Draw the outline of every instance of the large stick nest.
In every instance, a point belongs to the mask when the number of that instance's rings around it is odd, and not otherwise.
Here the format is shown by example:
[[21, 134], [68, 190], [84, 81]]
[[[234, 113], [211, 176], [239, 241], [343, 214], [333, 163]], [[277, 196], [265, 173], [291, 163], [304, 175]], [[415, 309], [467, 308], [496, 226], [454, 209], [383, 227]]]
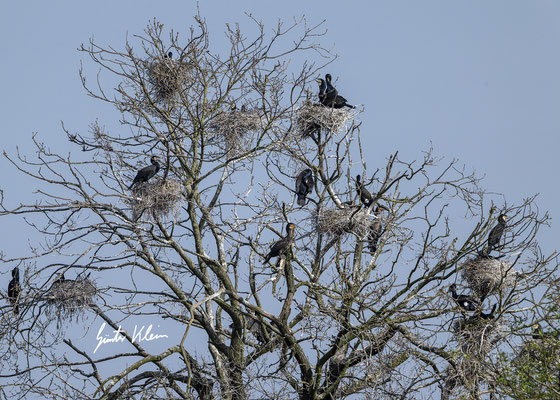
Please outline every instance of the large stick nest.
[[164, 180], [157, 179], [135, 185], [132, 192], [132, 197], [129, 201], [132, 209], [134, 219], [138, 219], [146, 212], [148, 218], [162, 218], [177, 210], [182, 199], [182, 183], [176, 180], [168, 178]]
[[340, 236], [346, 233], [352, 233], [360, 237], [364, 236], [367, 233], [371, 223], [366, 209], [355, 207], [347, 207], [341, 209], [337, 208], [331, 209], [321, 209], [315, 216], [315, 228], [318, 233], [331, 236]]
[[499, 340], [503, 327], [502, 323], [497, 319], [492, 319], [474, 318], [461, 318], [455, 321], [453, 328], [456, 339], [462, 352], [477, 359], [483, 359], [493, 349], [495, 344]]
[[[444, 372], [444, 379], [445, 381], [443, 391], [448, 393], [448, 396], [444, 398], [449, 398], [449, 394], [454, 390], [463, 387], [469, 392], [479, 388], [479, 384], [486, 381], [489, 385], [495, 383], [495, 375], [487, 365], [472, 356], [465, 354], [459, 354], [455, 360], [455, 369], [452, 365], [448, 366]], [[458, 394], [455, 398], [464, 398]], [[466, 394], [463, 389], [463, 394]]]
[[296, 129], [298, 134], [304, 138], [313, 136], [318, 131], [323, 129], [333, 133], [337, 133], [344, 127], [346, 123], [354, 118], [358, 112], [353, 109], [336, 109], [318, 104], [314, 104], [308, 101], [303, 104], [296, 112]]
[[61, 320], [69, 320], [78, 315], [91, 304], [98, 293], [98, 291], [93, 281], [86, 277], [81, 279], [56, 281], [53, 283], [46, 295], [47, 313], [56, 315]]
[[248, 150], [252, 139], [250, 133], [264, 129], [265, 123], [261, 110], [255, 109], [251, 110], [234, 110], [220, 113], [215, 116], [208, 128], [213, 136], [213, 142], [220, 147], [227, 156], [235, 156], [243, 152]]
[[489, 295], [497, 294], [503, 290], [514, 286], [518, 272], [514, 270], [509, 262], [497, 259], [478, 256], [466, 261], [461, 268], [463, 278], [471, 289], [480, 297], [483, 298]]
[[148, 74], [148, 79], [156, 99], [162, 101], [166, 101], [171, 99], [180, 92], [182, 88], [186, 87], [190, 78], [189, 76], [192, 66], [188, 63], [168, 58], [164, 58], [146, 62], [146, 67]]

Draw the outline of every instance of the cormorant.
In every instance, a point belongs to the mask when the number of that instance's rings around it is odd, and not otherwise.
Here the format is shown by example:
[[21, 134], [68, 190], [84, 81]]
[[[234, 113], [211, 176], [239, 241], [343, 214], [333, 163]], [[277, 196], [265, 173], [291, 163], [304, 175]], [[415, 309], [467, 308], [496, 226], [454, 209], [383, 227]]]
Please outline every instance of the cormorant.
[[19, 268], [15, 267], [12, 271], [12, 279], [9, 283], [8, 288], [8, 298], [13, 308], [14, 313], [17, 315], [19, 314], [19, 307], [17, 303], [21, 291], [21, 287], [19, 279]]
[[533, 326], [531, 338], [536, 339], [553, 338], [558, 337], [558, 333], [556, 332], [544, 332], [541, 327], [539, 323], [537, 323]]
[[371, 253], [374, 253], [377, 249], [378, 242], [380, 237], [382, 233], [382, 226], [380, 218], [379, 219], [380, 213], [380, 208], [376, 207], [374, 214], [376, 218], [371, 224], [369, 228], [368, 237], [368, 246]]
[[357, 193], [360, 198], [360, 201], [367, 207], [369, 207], [372, 203], [374, 199], [372, 195], [363, 185], [360, 174], [356, 176]]
[[143, 168], [137, 172], [137, 174], [129, 188], [130, 190], [136, 184], [146, 182], [156, 174], [160, 170], [159, 157], [153, 155], [150, 160], [152, 165]]
[[462, 308], [467, 311], [475, 311], [479, 305], [478, 301], [471, 296], [462, 294], [458, 295], [456, 291], [456, 284], [453, 283], [450, 287], [449, 290], [453, 298], [458, 305]]
[[325, 77], [326, 85], [326, 89], [324, 99], [321, 103], [328, 107], [332, 107], [337, 109], [345, 107], [354, 108], [354, 106], [348, 104], [346, 99], [338, 94], [338, 91], [334, 87], [331, 82], [332, 78], [330, 74], [326, 74]]
[[506, 225], [507, 216], [504, 214], [500, 214], [498, 218], [498, 224], [492, 228], [489, 234], [488, 239], [488, 245], [486, 255], [488, 255], [499, 243], [505, 229]]
[[326, 84], [324, 80], [320, 78], [317, 78], [316, 80], [319, 85], [319, 92], [318, 94], [319, 100], [322, 105], [326, 105], [326, 88], [327, 88]]
[[490, 312], [491, 313], [485, 313], [481, 311], [479, 315], [480, 318], [485, 319], [493, 319], [495, 318], [494, 313], [497, 307], [497, 304], [494, 304]]
[[311, 193], [312, 193], [313, 189], [314, 181], [313, 174], [312, 170], [308, 168], [300, 172], [296, 179], [296, 186], [297, 202], [299, 206], [304, 206], [306, 202], [306, 196]]
[[284, 256], [287, 251], [292, 244], [295, 238], [295, 225], [289, 222], [286, 228], [287, 232], [286, 236], [275, 243], [271, 248], [269, 252], [266, 256], [264, 260], [265, 265], [272, 257]]
[[247, 108], [245, 104], [244, 103], [241, 107], [241, 112], [247, 112]]
[[54, 280], [54, 284], [56, 284], [60, 282], [62, 282], [66, 280], [63, 272], [55, 282]]

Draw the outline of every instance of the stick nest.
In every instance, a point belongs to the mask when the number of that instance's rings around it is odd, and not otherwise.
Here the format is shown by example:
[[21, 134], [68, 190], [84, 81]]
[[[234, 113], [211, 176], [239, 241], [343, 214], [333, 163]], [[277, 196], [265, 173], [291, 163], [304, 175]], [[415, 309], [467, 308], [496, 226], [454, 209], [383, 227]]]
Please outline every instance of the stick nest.
[[337, 208], [331, 209], [322, 209], [315, 215], [315, 228], [318, 233], [331, 236], [340, 236], [346, 233], [353, 233], [359, 237], [363, 237], [367, 233], [371, 223], [366, 209], [354, 207], [348, 207], [341, 209]]
[[214, 141], [223, 151], [226, 156], [236, 156], [243, 152], [248, 150], [251, 142], [251, 137], [249, 133], [264, 129], [265, 122], [261, 111], [256, 108], [251, 110], [236, 110], [218, 113], [209, 126], [209, 131], [212, 133]]
[[511, 263], [496, 259], [477, 256], [477, 257], [467, 260], [462, 266], [462, 276], [469, 286], [479, 297], [483, 298], [489, 295], [496, 294], [505, 289], [514, 286], [518, 272], [513, 269]]
[[148, 211], [148, 217], [157, 218], [162, 218], [177, 210], [182, 199], [182, 183], [176, 180], [168, 178], [164, 180], [154, 180], [138, 184], [134, 186], [130, 203], [132, 210], [134, 219], [140, 218], [144, 212]]
[[326, 107], [319, 104], [314, 104], [308, 101], [303, 104], [296, 112], [296, 130], [299, 135], [304, 138], [311, 137], [318, 131], [323, 129], [335, 133], [339, 132], [343, 128], [347, 122], [351, 120], [357, 115], [357, 111], [353, 109], [335, 109], [330, 107]]
[[168, 58], [156, 59], [150, 62], [146, 62], [146, 69], [148, 73], [148, 79], [156, 99], [160, 101], [167, 101], [171, 99], [180, 92], [182, 88], [187, 86], [190, 78], [189, 74], [192, 68], [191, 64]]
[[462, 352], [472, 358], [483, 360], [488, 353], [494, 348], [495, 343], [499, 340], [503, 327], [502, 323], [498, 319], [466, 318], [461, 318], [456, 320], [453, 326], [453, 330], [457, 341]]
[[47, 300], [47, 313], [56, 315], [61, 320], [70, 320], [77, 316], [91, 304], [98, 293], [98, 291], [93, 281], [88, 278], [82, 278], [84, 279], [56, 281], [53, 283], [46, 296]]

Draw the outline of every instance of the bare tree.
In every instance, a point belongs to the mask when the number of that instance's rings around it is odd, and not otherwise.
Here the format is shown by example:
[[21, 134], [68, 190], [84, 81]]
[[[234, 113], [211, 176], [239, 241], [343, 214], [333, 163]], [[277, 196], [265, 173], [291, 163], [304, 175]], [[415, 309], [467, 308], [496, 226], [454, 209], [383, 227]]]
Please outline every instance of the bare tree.
[[[542, 255], [535, 238], [540, 227], [548, 222], [548, 215], [539, 215], [533, 197], [516, 206], [481, 189], [478, 178], [455, 160], [436, 159], [431, 148], [415, 161], [403, 161], [396, 152], [383, 161], [367, 159], [367, 149], [362, 147], [358, 117], [363, 108], [336, 108], [320, 105], [316, 77], [334, 57], [317, 43], [322, 35], [321, 26], [309, 27], [303, 19], [288, 26], [279, 23], [269, 35], [261, 23], [251, 18], [254, 34], [249, 38], [236, 26], [227, 26], [228, 51], [213, 52], [204, 20], [198, 18], [186, 39], [153, 20], [142, 35], [132, 37], [121, 51], [92, 41], [80, 48], [100, 70], [92, 84], [80, 70], [86, 94], [115, 107], [120, 113], [120, 129], [113, 133], [95, 121], [87, 134], [63, 129], [78, 151], [70, 157], [55, 153], [34, 137], [37, 159], [5, 154], [16, 169], [41, 183], [40, 201], [10, 207], [2, 195], [1, 216], [22, 216], [45, 240], [27, 255], [12, 257], [7, 249], [2, 262], [22, 271], [16, 313], [13, 301], [3, 305], [0, 331], [4, 364], [0, 385], [4, 399], [19, 397], [126, 399], [130, 398], [271, 399], [409, 398], [454, 395], [471, 397], [511, 395], [500, 372], [504, 364], [500, 354], [515, 354], [533, 323], [546, 318], [551, 296], [542, 296], [542, 289], [555, 292], [555, 255]], [[63, 329], [84, 313], [93, 313], [116, 331], [122, 322], [142, 316], [170, 320], [182, 339], [160, 352], [150, 352], [128, 332], [121, 332], [134, 351], [101, 358], [63, 336]], [[487, 237], [500, 212], [510, 217], [498, 246], [487, 247]], [[313, 171], [300, 206], [295, 180], [305, 168]], [[476, 311], [464, 310], [458, 300], [460, 293], [470, 297]], [[457, 281], [459, 294], [447, 291]]]

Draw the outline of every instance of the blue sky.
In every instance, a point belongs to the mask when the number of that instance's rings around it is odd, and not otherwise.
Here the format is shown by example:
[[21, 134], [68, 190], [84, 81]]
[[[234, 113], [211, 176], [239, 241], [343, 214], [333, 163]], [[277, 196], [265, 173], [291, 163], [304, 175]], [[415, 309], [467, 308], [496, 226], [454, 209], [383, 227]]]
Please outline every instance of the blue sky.
[[[503, 193], [510, 203], [539, 192], [541, 209], [549, 210], [553, 218], [558, 215], [557, 188], [554, 184], [560, 115], [557, 111], [560, 98], [560, 50], [560, 3], [549, 1], [507, 1], [490, 2], [410, 1], [357, 1], [346, 4], [314, 1], [300, 2], [214, 1], [201, 3], [200, 8], [214, 37], [220, 38], [225, 22], [249, 23], [243, 12], [250, 12], [270, 26], [279, 18], [286, 20], [305, 15], [311, 25], [324, 21], [328, 32], [321, 42], [340, 56], [329, 68], [341, 92], [355, 103], [364, 105], [362, 136], [372, 156], [381, 159], [398, 149], [403, 157], [415, 158], [432, 143], [437, 154], [459, 159], [467, 166], [486, 176], [484, 183], [487, 190]], [[96, 119], [110, 126], [117, 121], [106, 105], [93, 101], [84, 94], [78, 76], [80, 60], [84, 59], [86, 69], [93, 66], [75, 48], [93, 36], [101, 43], [122, 47], [127, 34], [140, 33], [149, 20], [156, 17], [169, 28], [184, 32], [191, 24], [196, 8], [192, 3], [172, 1], [157, 3], [145, 1], [97, 2], [92, 6], [85, 3], [36, 1], [22, 6], [13, 3], [4, 6], [1, 43], [4, 61], [0, 67], [3, 90], [3, 150], [13, 152], [17, 144], [24, 150], [33, 131], [62, 153], [72, 150], [61, 131], [61, 119], [71, 131], [84, 131]], [[9, 173], [0, 183], [9, 201], [16, 202], [32, 189], [29, 182]], [[558, 230], [554, 227], [541, 238], [545, 248], [553, 249]], [[1, 159], [0, 166], [4, 171], [9, 166]], [[88, 71], [92, 79], [97, 71], [92, 68]], [[21, 238], [13, 238], [16, 249]]]
[[[360, 115], [363, 142], [372, 163], [381, 166], [385, 158], [397, 149], [404, 159], [420, 159], [423, 151], [433, 145], [436, 155], [459, 159], [466, 167], [486, 176], [482, 186], [490, 191], [504, 194], [510, 204], [540, 192], [538, 203], [541, 211], [548, 210], [553, 218], [553, 228], [540, 233], [539, 237], [546, 254], [556, 249], [559, 229], [555, 222], [560, 214], [558, 186], [556, 182], [560, 124], [560, 2], [552, 1], [355, 1], [351, 2], [299, 1], [272, 2], [240, 0], [202, 2], [199, 7], [213, 37], [220, 38], [226, 22], [250, 26], [244, 12], [249, 12], [270, 27], [280, 18], [286, 20], [304, 15], [312, 26], [324, 20], [328, 32], [320, 42], [340, 56], [327, 70], [337, 79], [337, 89], [353, 104], [362, 104], [366, 111]], [[78, 74], [81, 60], [93, 80], [97, 71], [77, 48], [93, 36], [99, 43], [123, 48], [126, 36], [139, 33], [154, 16], [169, 28], [186, 33], [196, 11], [195, 3], [180, 1], [155, 2], [151, 1], [34, 2], [4, 4], [0, 32], [3, 61], [0, 67], [2, 86], [2, 149], [14, 155], [17, 145], [23, 152], [30, 151], [31, 133], [37, 132], [40, 139], [62, 154], [77, 150], [69, 145], [61, 128], [61, 120], [70, 131], [84, 132], [97, 118], [102, 125], [118, 128], [118, 115], [105, 105], [88, 98], [82, 89]], [[21, 176], [2, 158], [0, 164], [3, 175], [0, 186], [9, 205], [25, 202], [34, 190], [33, 181]], [[4, 219], [3, 250], [12, 256], [25, 254], [27, 243], [39, 240], [17, 218]], [[9, 279], [8, 269], [2, 271], [2, 288]]]

